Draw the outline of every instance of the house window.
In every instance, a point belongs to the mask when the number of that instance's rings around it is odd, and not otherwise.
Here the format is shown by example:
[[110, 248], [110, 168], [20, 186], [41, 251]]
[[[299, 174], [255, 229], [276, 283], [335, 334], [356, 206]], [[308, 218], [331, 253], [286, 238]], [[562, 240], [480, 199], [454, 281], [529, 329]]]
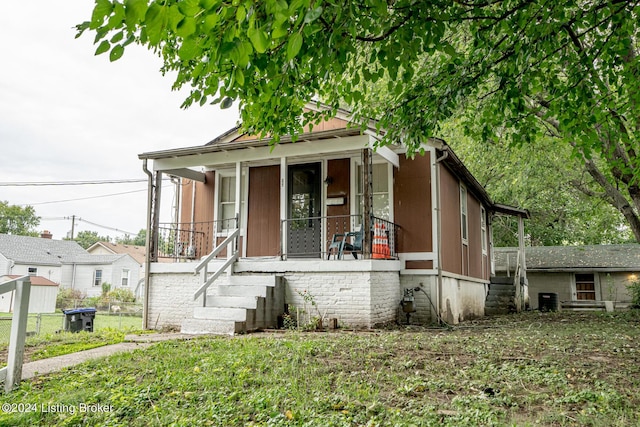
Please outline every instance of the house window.
[[37, 274], [37, 267], [28, 267], [28, 275], [31, 276], [36, 276]]
[[576, 294], [577, 300], [596, 300], [595, 281], [594, 274], [575, 274]]
[[[231, 174], [228, 172], [220, 172], [218, 182], [217, 201], [217, 229], [219, 232], [232, 230], [236, 228], [235, 216], [236, 216], [235, 208], [236, 198], [236, 178], [235, 174]], [[242, 179], [241, 186], [245, 185], [244, 173]], [[242, 198], [241, 199], [241, 203], [243, 203]]]
[[463, 244], [468, 242], [468, 226], [467, 203], [467, 192], [466, 187], [460, 186], [460, 204], [461, 226], [461, 232]]
[[121, 286], [125, 287], [129, 286], [130, 274], [130, 270], [128, 269], [122, 269], [122, 275], [121, 282]]
[[95, 269], [94, 272], [93, 285], [96, 286], [101, 286], [102, 284], [102, 273], [103, 273], [101, 269]]
[[484, 208], [485, 207], [481, 207], [481, 227], [482, 253], [486, 255], [487, 251], [487, 238], [486, 217], [486, 212]]
[[[390, 216], [389, 166], [385, 163], [377, 163], [372, 165], [373, 209], [373, 216], [390, 221]], [[363, 186], [362, 165], [358, 164], [356, 170], [357, 175], [356, 194], [356, 212], [361, 219], [363, 211]]]

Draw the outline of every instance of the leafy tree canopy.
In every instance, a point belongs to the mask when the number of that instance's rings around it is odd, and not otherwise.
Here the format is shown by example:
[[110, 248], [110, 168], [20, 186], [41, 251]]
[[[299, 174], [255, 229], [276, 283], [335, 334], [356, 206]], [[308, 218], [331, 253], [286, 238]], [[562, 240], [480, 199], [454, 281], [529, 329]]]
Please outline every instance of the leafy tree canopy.
[[138, 43], [152, 49], [164, 59], [163, 71], [177, 71], [175, 87], [190, 85], [193, 89], [183, 105], [217, 103], [226, 108], [238, 99], [244, 128], [249, 132], [277, 136], [300, 133], [303, 123], [316, 121], [322, 114], [302, 111], [307, 100], [317, 98], [330, 106], [329, 116], [342, 104], [353, 110], [353, 119], [364, 126], [372, 116], [385, 134], [381, 144], [402, 142], [410, 152], [419, 151], [427, 138], [439, 134], [442, 123], [451, 116], [463, 117], [466, 129], [482, 141], [503, 137], [514, 143], [528, 143], [541, 133], [551, 135], [557, 143], [568, 145], [598, 185], [603, 198], [621, 212], [640, 242], [640, 161], [636, 154], [640, 148], [640, 61], [638, 57], [640, 6], [634, 1], [536, 2], [529, 0], [466, 1], [376, 0], [230, 0], [97, 0], [91, 20], [77, 26], [79, 34], [90, 28], [95, 34], [96, 54], [109, 53], [111, 61], [121, 58], [128, 43]]
[[38, 236], [38, 232], [34, 229], [40, 224], [40, 217], [36, 216], [35, 209], [31, 206], [22, 207], [17, 205], [11, 205], [6, 201], [0, 201], [0, 233], [5, 234], [32, 236]]
[[146, 229], [141, 229], [138, 234], [132, 237], [128, 234], [121, 238], [116, 238], [116, 242], [121, 244], [139, 246], [146, 246]]
[[77, 242], [79, 245], [85, 249], [100, 241], [110, 241], [110, 236], [99, 236], [97, 231], [79, 231], [77, 235], [73, 240]]

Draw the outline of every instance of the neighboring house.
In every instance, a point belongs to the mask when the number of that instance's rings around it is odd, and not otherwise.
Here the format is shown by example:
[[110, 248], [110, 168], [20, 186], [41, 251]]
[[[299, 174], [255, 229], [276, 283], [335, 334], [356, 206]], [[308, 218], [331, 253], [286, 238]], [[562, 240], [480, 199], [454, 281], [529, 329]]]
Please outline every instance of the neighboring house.
[[[439, 316], [451, 323], [483, 316], [491, 273], [491, 219], [494, 214], [526, 216], [526, 211], [496, 204], [443, 140], [431, 139], [423, 144], [424, 155], [407, 156], [402, 145], [373, 149], [379, 136], [373, 127], [365, 131], [348, 127], [348, 112], [340, 111], [337, 117], [313, 127], [313, 131], [302, 134], [294, 144], [287, 136], [276, 145], [233, 129], [205, 145], [140, 154], [145, 170], [152, 165], [150, 201], [149, 295], [145, 309], [146, 327], [178, 324], [187, 332], [231, 332], [273, 324], [273, 318], [287, 308], [294, 314], [314, 299], [314, 314], [346, 325], [365, 327], [405, 319], [400, 302], [414, 297], [416, 313], [410, 313], [412, 321], [433, 321]], [[165, 225], [157, 222], [162, 174], [179, 177], [179, 222]], [[270, 294], [248, 295], [251, 301], [244, 315], [245, 301], [238, 299], [244, 289], [262, 281], [275, 291], [274, 303], [269, 303]], [[206, 256], [226, 239], [232, 242], [217, 257], [199, 265], [202, 277], [193, 275], [198, 264], [191, 262]], [[335, 259], [340, 245], [331, 243], [345, 233], [351, 233], [341, 259]], [[231, 247], [228, 274], [216, 278], [210, 273], [224, 271], [228, 248]], [[157, 262], [165, 257], [180, 261], [170, 264]], [[349, 253], [354, 248], [357, 260]]]
[[[550, 293], [557, 294], [558, 304], [565, 308], [580, 308], [586, 306], [605, 308], [603, 301], [615, 301], [618, 307], [627, 305], [632, 300], [626, 286], [640, 279], [640, 244], [624, 244], [620, 245], [556, 246], [526, 247], [527, 274], [532, 308], [539, 309], [539, 293]], [[515, 264], [513, 248], [500, 248], [495, 251], [496, 274], [506, 275], [507, 270], [512, 272]]]
[[102, 285], [105, 283], [109, 284], [111, 290], [122, 288], [128, 289], [134, 292], [138, 283], [140, 271], [138, 262], [129, 254], [111, 255], [96, 255], [85, 253], [85, 254], [77, 256], [71, 261], [64, 263], [63, 268], [62, 277], [63, 283], [70, 285], [68, 287], [79, 290], [89, 297], [98, 296], [103, 292]]
[[122, 254], [129, 254], [139, 265], [139, 269], [138, 276], [139, 278], [132, 288], [137, 298], [141, 298], [143, 289], [142, 282], [144, 275], [144, 270], [146, 254], [146, 249], [144, 246], [140, 246], [116, 243], [108, 242], [97, 242], [87, 249], [90, 254], [99, 255]]
[[[113, 288], [125, 287], [134, 291], [139, 279], [139, 263], [128, 254], [114, 255], [91, 255], [75, 241], [54, 240], [49, 237], [43, 238], [0, 234], [0, 275], [35, 276], [41, 276], [63, 288], [71, 288], [78, 289], [90, 296], [99, 295], [102, 291], [102, 284], [108, 282]], [[52, 236], [46, 232], [45, 236]]]
[[[59, 284], [40, 276], [30, 276], [31, 288], [28, 313], [53, 313], [56, 309], [56, 300]], [[14, 291], [0, 295], [0, 312], [13, 312], [13, 308], [15, 303]], [[23, 275], [5, 275], [0, 277], [0, 283], [21, 277]]]

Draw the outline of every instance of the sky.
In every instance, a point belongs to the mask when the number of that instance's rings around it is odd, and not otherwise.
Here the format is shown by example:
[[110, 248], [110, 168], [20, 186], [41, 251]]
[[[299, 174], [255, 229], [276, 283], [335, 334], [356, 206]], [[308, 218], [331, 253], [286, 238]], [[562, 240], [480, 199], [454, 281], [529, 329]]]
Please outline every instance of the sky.
[[[102, 236], [121, 237], [126, 233], [135, 233], [146, 227], [147, 182], [138, 153], [204, 144], [235, 125], [239, 116], [236, 109], [221, 110], [218, 106], [179, 108], [188, 91], [176, 92], [171, 90], [174, 78], [160, 73], [161, 60], [150, 51], [137, 45], [129, 45], [121, 59], [112, 63], [106, 54], [94, 56], [93, 33], [87, 32], [76, 40], [74, 25], [90, 19], [94, 2], [87, 0], [65, 0], [60, 2], [34, 1], [0, 1], [0, 200], [13, 205], [32, 205], [41, 220], [37, 231], [51, 231], [54, 239], [66, 238], [71, 230], [71, 217], [81, 218], [75, 222], [74, 231], [96, 231]], [[56, 186], [14, 186], [7, 183], [124, 180], [143, 180], [124, 184]], [[168, 181], [163, 189], [162, 220], [170, 221], [172, 190]]]

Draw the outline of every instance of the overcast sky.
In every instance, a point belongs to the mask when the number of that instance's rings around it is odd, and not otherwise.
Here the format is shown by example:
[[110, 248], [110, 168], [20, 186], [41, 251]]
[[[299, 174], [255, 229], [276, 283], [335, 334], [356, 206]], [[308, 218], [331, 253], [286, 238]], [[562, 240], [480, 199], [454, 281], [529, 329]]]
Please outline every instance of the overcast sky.
[[[203, 144], [237, 124], [236, 109], [220, 110], [218, 106], [192, 107], [186, 111], [179, 108], [186, 94], [171, 91], [173, 77], [160, 74], [161, 60], [148, 50], [130, 44], [121, 60], [109, 62], [108, 53], [94, 57], [93, 32], [76, 39], [73, 26], [90, 18], [93, 2], [88, 0], [67, 0], [56, 2], [38, 0], [34, 1], [0, 1], [0, 183], [14, 182], [128, 179], [147, 179], [137, 155], [143, 152]], [[135, 233], [146, 226], [146, 182], [116, 185], [0, 187], [0, 199], [11, 204], [31, 204], [42, 219], [38, 231], [50, 230], [56, 239], [63, 239], [71, 229], [71, 220], [59, 219], [73, 215], [96, 224]], [[113, 237], [123, 234], [79, 221], [74, 231], [91, 230]], [[94, 197], [134, 191], [130, 194], [62, 202], [66, 200]], [[167, 188], [163, 193], [163, 202], [169, 204], [173, 192]]]

